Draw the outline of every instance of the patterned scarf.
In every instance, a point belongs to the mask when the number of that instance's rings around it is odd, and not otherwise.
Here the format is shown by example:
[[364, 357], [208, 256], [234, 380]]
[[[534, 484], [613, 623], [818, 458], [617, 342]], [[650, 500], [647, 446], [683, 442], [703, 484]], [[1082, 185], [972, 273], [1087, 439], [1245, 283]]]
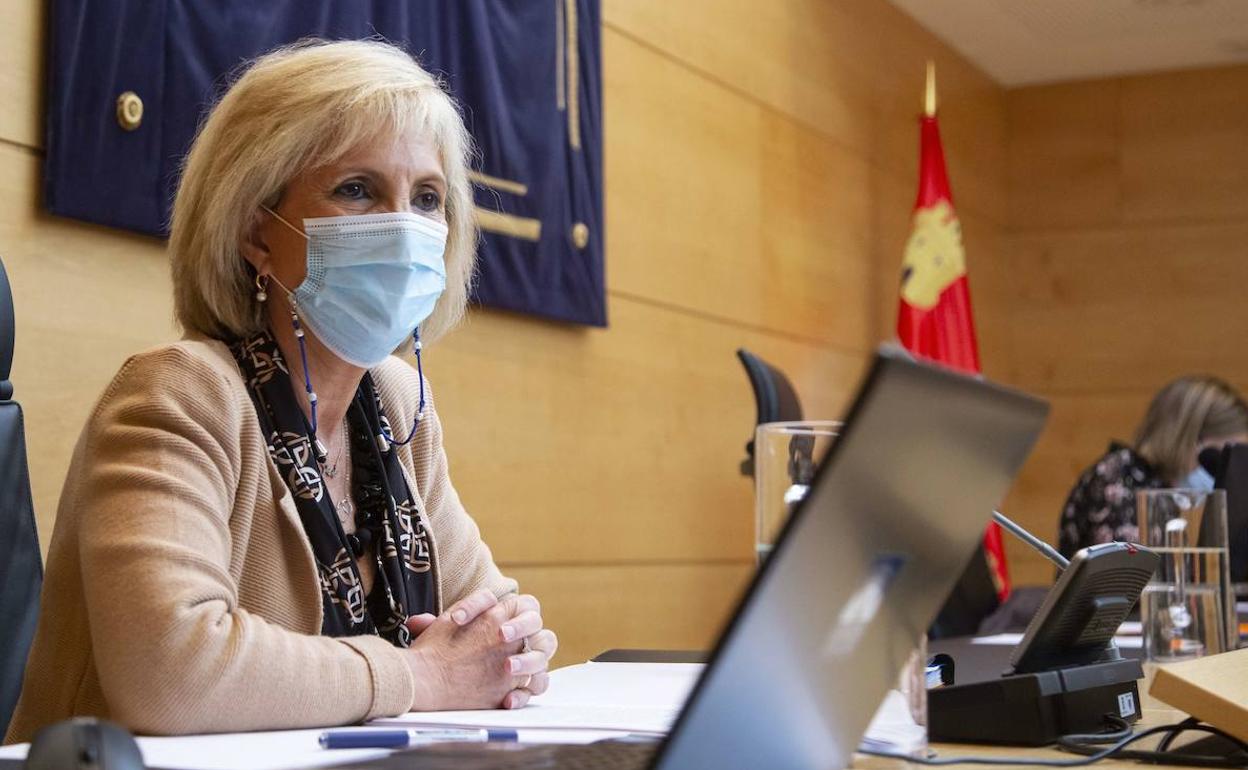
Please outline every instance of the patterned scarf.
[[[352, 493], [356, 508], [357, 533], [346, 535], [322, 478], [310, 435], [311, 429], [296, 399], [289, 371], [275, 340], [267, 330], [251, 338], [235, 342], [230, 346], [249, 390], [270, 455], [289, 487], [318, 567], [323, 597], [322, 635], [333, 636], [379, 634], [397, 646], [406, 647], [412, 638], [404, 622], [410, 615], [437, 611], [432, 575], [432, 555], [424, 519], [407, 485], [398, 455], [380, 435], [392, 433], [370, 373], [365, 373], [347, 413], [352, 460]], [[356, 559], [366, 553], [371, 545], [377, 570], [371, 592], [365, 597]]]

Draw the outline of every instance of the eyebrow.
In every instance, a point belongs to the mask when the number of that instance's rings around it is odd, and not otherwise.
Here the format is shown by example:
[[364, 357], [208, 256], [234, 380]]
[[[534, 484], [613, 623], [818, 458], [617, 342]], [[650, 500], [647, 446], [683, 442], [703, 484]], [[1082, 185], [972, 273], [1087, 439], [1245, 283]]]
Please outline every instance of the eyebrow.
[[[333, 178], [355, 175], [364, 175], [374, 180], [385, 179], [387, 175], [373, 168], [366, 166], [345, 166], [342, 172], [333, 174]], [[418, 175], [413, 181], [413, 187], [432, 182], [436, 182], [440, 186], [445, 187], [447, 183], [444, 174], [440, 171], [435, 170]]]

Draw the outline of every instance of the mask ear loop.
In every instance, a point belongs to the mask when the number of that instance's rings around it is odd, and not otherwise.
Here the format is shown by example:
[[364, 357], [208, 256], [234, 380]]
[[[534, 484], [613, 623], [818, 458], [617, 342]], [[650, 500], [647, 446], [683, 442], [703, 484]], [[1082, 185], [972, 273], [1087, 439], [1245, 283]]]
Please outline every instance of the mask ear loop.
[[[306, 349], [305, 334], [297, 312], [297, 302], [294, 294], [273, 275], [272, 280], [285, 291], [290, 307], [291, 323], [299, 349], [304, 379], [305, 390], [309, 404], [310, 420], [310, 439], [319, 463], [324, 463], [328, 456], [328, 452], [318, 437], [318, 398], [311, 382]], [[265, 204], [259, 204], [263, 209], [293, 231], [307, 239], [307, 235]]]
[[413, 330], [413, 351], [416, 359], [419, 385], [418, 409], [413, 421], [412, 428], [406, 439], [399, 441], [394, 438], [384, 423], [381, 426], [381, 432], [378, 443], [383, 445], [383, 451], [387, 448], [407, 445], [415, 438], [422, 420], [426, 404], [425, 383], [423, 372], [422, 352], [423, 344], [420, 339], [418, 326]]
[[[297, 312], [297, 303], [292, 292], [274, 278], [273, 280], [286, 292], [290, 303], [292, 324], [300, 351], [306, 390], [310, 407], [311, 425], [311, 438], [319, 459], [323, 462], [327, 455], [327, 451], [317, 437], [317, 397], [309, 377], [304, 333]], [[419, 334], [419, 326], [413, 330], [413, 352], [416, 358], [419, 383], [418, 409], [413, 421], [412, 428], [406, 439], [399, 441], [393, 437], [386, 425], [382, 424], [378, 443], [384, 452], [391, 447], [408, 445], [415, 438], [422, 420], [426, 404], [425, 381], [423, 375], [422, 344]], [[307, 239], [308, 235], [293, 225], [266, 205], [261, 204], [262, 208], [295, 232]]]
[[310, 419], [310, 438], [319, 463], [324, 463], [328, 456], [328, 452], [318, 437], [318, 397], [313, 387], [310, 377], [304, 330], [297, 312], [297, 302], [293, 293], [273, 276], [272, 281], [285, 291], [290, 305], [290, 312], [291, 322], [299, 350], [302, 367], [305, 389], [309, 405]]

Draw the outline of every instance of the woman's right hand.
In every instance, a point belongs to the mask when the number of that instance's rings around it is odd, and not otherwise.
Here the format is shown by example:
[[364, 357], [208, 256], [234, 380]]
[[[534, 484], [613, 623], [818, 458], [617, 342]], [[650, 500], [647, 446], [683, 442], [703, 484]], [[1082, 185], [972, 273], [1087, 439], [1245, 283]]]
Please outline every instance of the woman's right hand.
[[489, 590], [480, 590], [466, 597], [432, 620], [425, 616], [415, 616], [407, 623], [415, 635], [407, 656], [415, 687], [412, 711], [500, 708], [509, 693], [524, 686], [533, 672], [524, 670], [512, 671], [513, 661], [521, 661], [523, 640], [543, 629], [538, 601], [530, 595], [510, 595], [500, 601]]

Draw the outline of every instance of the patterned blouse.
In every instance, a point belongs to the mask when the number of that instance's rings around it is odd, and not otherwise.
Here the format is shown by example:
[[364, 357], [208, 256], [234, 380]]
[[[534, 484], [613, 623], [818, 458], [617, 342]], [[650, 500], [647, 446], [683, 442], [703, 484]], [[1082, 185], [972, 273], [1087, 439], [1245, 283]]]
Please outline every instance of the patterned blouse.
[[1059, 536], [1059, 551], [1068, 558], [1082, 547], [1116, 540], [1138, 542], [1136, 507], [1136, 490], [1162, 488], [1165, 484], [1157, 472], [1129, 446], [1113, 442], [1105, 455], [1083, 473], [1069, 495], [1062, 513]]

